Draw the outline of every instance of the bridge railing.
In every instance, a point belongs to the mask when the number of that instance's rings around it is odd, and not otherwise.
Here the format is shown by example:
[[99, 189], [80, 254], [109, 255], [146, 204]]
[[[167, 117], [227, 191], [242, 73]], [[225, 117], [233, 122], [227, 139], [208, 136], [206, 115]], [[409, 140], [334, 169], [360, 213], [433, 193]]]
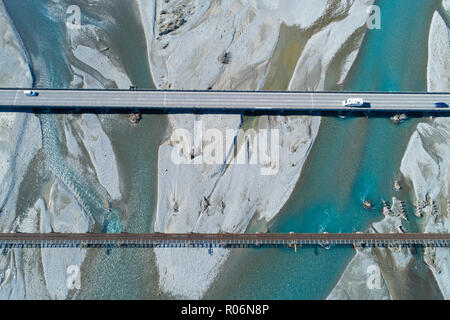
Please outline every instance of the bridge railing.
[[248, 234], [161, 234], [157, 233], [151, 234], [94, 234], [90, 233], [84, 234], [53, 233], [44, 234], [2, 233], [0, 237], [0, 248], [25, 247], [152, 247], [156, 248], [173, 247], [242, 247], [278, 246], [287, 247], [308, 245], [339, 246], [351, 245], [359, 247], [369, 246], [384, 247], [413, 246], [425, 246], [446, 247], [450, 246], [450, 234], [446, 233], [382, 234], [371, 233], [361, 234]]

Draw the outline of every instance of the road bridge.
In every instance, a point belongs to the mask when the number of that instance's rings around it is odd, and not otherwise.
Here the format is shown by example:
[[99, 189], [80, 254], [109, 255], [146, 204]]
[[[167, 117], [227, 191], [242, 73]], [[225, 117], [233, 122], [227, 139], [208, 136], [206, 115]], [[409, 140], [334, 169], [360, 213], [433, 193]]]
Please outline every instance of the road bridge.
[[[158, 90], [150, 91], [124, 90], [69, 90], [35, 89], [39, 96], [26, 96], [23, 89], [0, 89], [0, 109], [19, 110], [24, 108], [43, 109], [62, 109], [70, 110], [79, 108], [86, 109], [106, 109], [113, 112], [120, 110], [134, 109], [139, 110], [173, 112], [189, 111], [210, 112], [240, 112], [245, 111], [268, 112], [336, 112], [356, 111], [373, 112], [404, 112], [430, 112], [450, 115], [450, 108], [434, 108], [434, 102], [442, 102], [450, 104], [450, 93], [369, 92], [293, 92], [207, 91], [162, 91]], [[367, 104], [360, 108], [351, 108], [342, 106], [342, 101], [351, 97], [362, 98]]]
[[265, 245], [278, 246], [325, 245], [345, 245], [381, 247], [392, 246], [425, 246], [446, 247], [450, 246], [450, 234], [446, 233], [391, 233], [387, 234], [375, 233], [324, 233], [320, 234], [310, 233], [291, 233], [287, 234], [273, 233], [238, 234], [224, 233], [215, 234], [195, 233], [176, 234], [172, 233], [133, 234], [123, 233], [113, 234], [91, 233], [78, 234], [68, 233], [49, 233], [45, 234], [37, 233], [32, 234], [22, 233], [1, 233], [0, 238], [0, 247], [7, 247], [212, 247], [261, 246]]

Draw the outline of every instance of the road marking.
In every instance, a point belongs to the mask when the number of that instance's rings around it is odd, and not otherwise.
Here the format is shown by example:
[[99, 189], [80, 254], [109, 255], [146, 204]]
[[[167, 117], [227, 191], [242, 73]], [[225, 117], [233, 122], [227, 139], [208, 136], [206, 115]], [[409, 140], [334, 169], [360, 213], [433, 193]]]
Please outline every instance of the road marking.
[[14, 104], [14, 106], [17, 105], [17, 100], [20, 90], [17, 90], [16, 93], [14, 100], [13, 106]]

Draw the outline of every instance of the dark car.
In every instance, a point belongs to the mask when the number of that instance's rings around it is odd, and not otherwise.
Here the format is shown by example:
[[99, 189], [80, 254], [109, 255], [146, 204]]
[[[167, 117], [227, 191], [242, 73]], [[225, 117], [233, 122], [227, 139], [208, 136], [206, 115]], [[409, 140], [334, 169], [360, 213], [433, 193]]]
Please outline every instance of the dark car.
[[435, 104], [434, 102], [434, 107], [439, 108], [447, 108], [448, 106], [449, 105], [443, 102], [436, 102]]

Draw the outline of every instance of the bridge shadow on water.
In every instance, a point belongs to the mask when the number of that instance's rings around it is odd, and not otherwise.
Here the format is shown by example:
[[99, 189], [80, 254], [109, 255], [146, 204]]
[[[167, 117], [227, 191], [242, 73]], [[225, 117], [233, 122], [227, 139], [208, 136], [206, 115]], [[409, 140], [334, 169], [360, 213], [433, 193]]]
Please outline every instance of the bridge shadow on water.
[[396, 115], [405, 114], [408, 118], [441, 117], [450, 117], [450, 109], [441, 109], [422, 111], [402, 111], [398, 112], [392, 111], [382, 111], [366, 109], [350, 110], [297, 110], [293, 109], [280, 111], [281, 110], [259, 109], [241, 109], [237, 108], [233, 109], [216, 108], [206, 109], [180, 108], [173, 109], [169, 108], [147, 108], [143, 109], [137, 108], [86, 108], [82, 107], [76, 108], [69, 108], [65, 107], [57, 108], [53, 107], [51, 108], [41, 107], [37, 108], [21, 107], [4, 107], [0, 108], [0, 113], [7, 112], [14, 112], [38, 114], [84, 114], [88, 113], [95, 114], [124, 114], [139, 113], [143, 115], [185, 114], [206, 115], [228, 115], [263, 116], [309, 116], [332, 117], [341, 117], [358, 118], [362, 117], [379, 118], [389, 118]]

